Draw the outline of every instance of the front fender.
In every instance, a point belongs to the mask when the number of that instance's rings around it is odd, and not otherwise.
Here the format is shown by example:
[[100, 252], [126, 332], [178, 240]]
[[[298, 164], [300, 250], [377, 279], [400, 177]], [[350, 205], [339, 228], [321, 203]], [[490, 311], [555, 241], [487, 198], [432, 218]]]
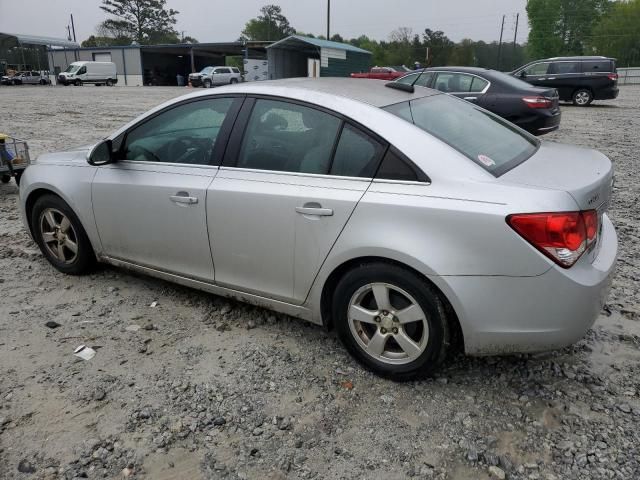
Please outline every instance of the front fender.
[[99, 255], [102, 249], [93, 213], [91, 193], [91, 185], [98, 168], [87, 165], [78, 166], [74, 165], [40, 164], [36, 163], [30, 166], [25, 170], [20, 182], [20, 209], [23, 222], [28, 232], [32, 235], [28, 214], [28, 208], [33, 202], [33, 196], [45, 191], [51, 192], [62, 198], [70, 207], [79, 219], [89, 238], [95, 253]]

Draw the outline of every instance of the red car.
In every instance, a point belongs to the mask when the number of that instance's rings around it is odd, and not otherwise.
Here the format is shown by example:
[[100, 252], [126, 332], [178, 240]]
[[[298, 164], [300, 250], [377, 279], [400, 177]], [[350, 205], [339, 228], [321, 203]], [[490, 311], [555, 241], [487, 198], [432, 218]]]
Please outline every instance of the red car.
[[373, 67], [370, 72], [364, 73], [352, 73], [350, 78], [357, 78], [376, 79], [381, 80], [392, 81], [402, 77], [406, 75], [410, 70], [404, 67]]

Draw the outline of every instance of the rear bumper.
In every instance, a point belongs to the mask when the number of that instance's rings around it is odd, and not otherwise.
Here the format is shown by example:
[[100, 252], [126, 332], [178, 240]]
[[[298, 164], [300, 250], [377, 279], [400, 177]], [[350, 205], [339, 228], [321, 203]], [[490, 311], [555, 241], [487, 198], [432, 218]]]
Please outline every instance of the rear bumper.
[[605, 100], [616, 99], [619, 94], [619, 88], [616, 86], [612, 86], [612, 87], [596, 91], [594, 97], [595, 100]]
[[515, 121], [514, 123], [525, 130], [535, 135], [542, 135], [557, 130], [560, 126], [562, 116], [560, 110], [554, 113], [548, 110], [540, 110], [533, 114]]
[[613, 225], [605, 214], [599, 253], [591, 264], [586, 255], [573, 267], [567, 270], [554, 266], [542, 275], [534, 277], [439, 277], [447, 285], [442, 289], [451, 301], [460, 321], [464, 336], [465, 349], [468, 354], [483, 355], [548, 351], [570, 345], [581, 339], [597, 318], [608, 294], [614, 271], [617, 254], [617, 238]]

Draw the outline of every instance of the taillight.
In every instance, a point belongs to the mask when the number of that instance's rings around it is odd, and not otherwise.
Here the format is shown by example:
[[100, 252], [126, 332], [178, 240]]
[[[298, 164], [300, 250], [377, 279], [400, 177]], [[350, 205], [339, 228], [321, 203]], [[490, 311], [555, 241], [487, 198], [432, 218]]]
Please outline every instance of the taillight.
[[598, 213], [594, 210], [578, 212], [546, 213], [517, 214], [508, 216], [506, 220], [509, 225], [528, 242], [563, 268], [568, 268], [574, 265], [591, 244], [597, 240], [598, 230]]
[[618, 80], [619, 76], [617, 73], [611, 73], [613, 74], [609, 74], [608, 77], [610, 80], [614, 81]]
[[539, 109], [551, 108], [553, 104], [552, 100], [545, 97], [533, 96], [529, 96], [521, 98], [530, 108]]

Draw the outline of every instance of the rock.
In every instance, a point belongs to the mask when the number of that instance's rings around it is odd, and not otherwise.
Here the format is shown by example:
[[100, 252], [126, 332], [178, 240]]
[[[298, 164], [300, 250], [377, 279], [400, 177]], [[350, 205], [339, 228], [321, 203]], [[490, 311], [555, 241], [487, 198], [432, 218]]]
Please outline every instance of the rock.
[[213, 420], [213, 424], [217, 426], [221, 426], [225, 424], [226, 424], [226, 419], [223, 417], [217, 417]]
[[466, 457], [468, 461], [473, 462], [477, 462], [479, 458], [477, 448], [476, 450], [473, 446], [467, 450]]
[[144, 326], [144, 330], [149, 331], [156, 330], [156, 326], [152, 323], [148, 323]]
[[99, 401], [100, 401], [104, 400], [106, 396], [106, 392], [101, 388], [97, 388], [94, 392], [93, 396], [94, 400]]
[[496, 466], [490, 466], [488, 470], [489, 472], [490, 477], [500, 480], [505, 480], [506, 476], [505, 472], [503, 470]]
[[246, 328], [249, 330], [256, 328], [256, 322], [253, 320], [249, 320]]
[[31, 474], [36, 472], [36, 469], [34, 465], [27, 460], [26, 459], [22, 459], [19, 463], [17, 468], [20, 473], [22, 473]]
[[258, 427], [256, 427], [252, 432], [252, 433], [254, 436], [258, 436], [263, 434], [263, 429]]
[[62, 325], [54, 321], [49, 321], [45, 323], [45, 326], [51, 329], [55, 329], [61, 326]]
[[139, 325], [133, 324], [126, 327], [125, 330], [131, 332], [135, 332], [139, 331], [141, 327]]
[[619, 404], [617, 407], [618, 409], [624, 413], [631, 413], [632, 411], [631, 407], [627, 404]]
[[393, 403], [394, 402], [394, 398], [391, 396], [386, 394], [379, 397], [382, 402], [387, 405], [389, 405]]

